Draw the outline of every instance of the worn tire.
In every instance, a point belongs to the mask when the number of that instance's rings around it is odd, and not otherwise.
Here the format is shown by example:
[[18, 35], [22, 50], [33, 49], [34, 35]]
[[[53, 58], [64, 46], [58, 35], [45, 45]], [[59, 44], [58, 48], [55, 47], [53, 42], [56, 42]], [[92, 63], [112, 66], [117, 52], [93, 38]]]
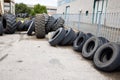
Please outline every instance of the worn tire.
[[0, 36], [4, 35], [3, 34], [3, 25], [1, 21], [0, 22]]
[[32, 21], [27, 31], [27, 35], [32, 35], [32, 33], [34, 30], [35, 26], [34, 21]]
[[105, 43], [103, 40], [97, 37], [96, 37], [92, 36], [94, 37], [89, 38], [85, 43], [82, 50], [82, 56], [85, 58], [89, 59], [93, 59], [93, 57], [98, 48]]
[[83, 45], [84, 45], [88, 38], [88, 36], [82, 32], [80, 32], [78, 37], [76, 39], [73, 44], [73, 49], [76, 51], [82, 52]]
[[[118, 44], [114, 43], [109, 43], [105, 44], [99, 48], [96, 52], [94, 56], [94, 60], [93, 61], [96, 68], [100, 70], [110, 72], [116, 70], [120, 65], [120, 61], [119, 63], [120, 59], [120, 46]], [[105, 62], [104, 59], [106, 56], [107, 60]]]
[[48, 23], [47, 21], [46, 28], [46, 34], [52, 31], [52, 27], [53, 25], [56, 21], [56, 20], [53, 16], [49, 16]]
[[79, 34], [79, 32], [75, 33], [75, 30], [74, 33], [73, 37], [68, 43], [69, 45], [73, 45], [74, 41], [75, 41]]
[[56, 30], [52, 37], [49, 41], [50, 45], [52, 46], [56, 46], [57, 45], [64, 39], [66, 32], [63, 28], [58, 28], [60, 29]]
[[59, 17], [52, 27], [52, 31], [56, 31], [58, 29], [62, 27], [63, 29], [64, 27], [64, 23], [65, 21], [60, 17]]
[[37, 38], [44, 38], [46, 33], [45, 30], [45, 18], [43, 14], [37, 14], [35, 18], [35, 33]]
[[74, 32], [72, 28], [68, 28], [70, 29], [66, 30], [66, 33], [64, 38], [60, 43], [60, 45], [66, 45], [71, 41], [74, 36]]
[[32, 21], [33, 20], [28, 20], [24, 21], [23, 25], [24, 23], [23, 31], [27, 31]]
[[44, 14], [45, 20], [45, 25], [46, 25], [49, 19], [49, 15], [48, 14]]
[[89, 39], [91, 37], [94, 36], [92, 33], [87, 33], [86, 35], [87, 35]]
[[15, 28], [14, 30], [16, 23], [16, 16], [11, 14], [6, 14], [5, 16], [4, 14], [3, 21], [4, 25], [3, 23], [4, 31], [4, 33], [8, 34], [12, 34], [15, 33]]
[[18, 21], [16, 27], [17, 25], [17, 31], [20, 31], [21, 30], [20, 25], [23, 23], [20, 21]]

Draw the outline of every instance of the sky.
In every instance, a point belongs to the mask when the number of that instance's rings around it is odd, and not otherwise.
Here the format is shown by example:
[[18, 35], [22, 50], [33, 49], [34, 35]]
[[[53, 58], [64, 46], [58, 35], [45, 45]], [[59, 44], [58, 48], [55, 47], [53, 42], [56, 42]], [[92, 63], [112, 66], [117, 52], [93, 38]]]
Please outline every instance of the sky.
[[57, 0], [15, 0], [15, 3], [23, 3], [32, 5], [40, 3], [41, 5], [52, 6], [57, 6]]

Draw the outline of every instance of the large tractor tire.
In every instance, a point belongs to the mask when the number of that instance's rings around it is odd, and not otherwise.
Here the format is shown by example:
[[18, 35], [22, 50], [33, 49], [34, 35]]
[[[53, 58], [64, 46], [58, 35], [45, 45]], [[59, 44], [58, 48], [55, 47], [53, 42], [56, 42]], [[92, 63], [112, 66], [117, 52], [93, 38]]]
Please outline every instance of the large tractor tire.
[[16, 26], [16, 16], [11, 14], [7, 14], [3, 16], [3, 21], [4, 33], [8, 34], [12, 34], [15, 33], [17, 27]]
[[45, 30], [45, 18], [43, 14], [37, 14], [35, 18], [35, 33], [37, 38], [44, 38], [46, 33]]

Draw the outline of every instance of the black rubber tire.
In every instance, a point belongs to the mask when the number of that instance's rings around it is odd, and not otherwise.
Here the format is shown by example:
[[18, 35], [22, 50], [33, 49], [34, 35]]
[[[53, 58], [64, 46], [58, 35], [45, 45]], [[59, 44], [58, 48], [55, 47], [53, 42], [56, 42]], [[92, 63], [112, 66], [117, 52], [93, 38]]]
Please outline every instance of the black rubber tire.
[[16, 23], [16, 16], [11, 14], [7, 14], [3, 17], [3, 21], [4, 25], [3, 23], [4, 31], [4, 33], [8, 34], [12, 34], [15, 33], [15, 28], [14, 30]]
[[91, 37], [94, 36], [93, 34], [89, 33], [85, 34], [88, 36], [89, 39]]
[[45, 25], [46, 25], [49, 19], [49, 15], [48, 14], [44, 14], [45, 20]]
[[23, 31], [27, 31], [32, 21], [33, 20], [28, 20], [24, 21], [23, 25], [24, 23]]
[[[114, 43], [108, 43], [103, 45], [102, 45], [96, 52], [94, 56], [94, 60], [93, 61], [96, 68], [100, 70], [110, 72], [116, 70], [120, 65], [120, 61], [119, 63], [120, 59], [120, 46], [118, 44]], [[106, 56], [107, 57], [107, 61], [104, 62], [104, 57]]]
[[104, 43], [108, 43], [110, 41], [104, 37], [99, 37], [99, 39], [101, 39]]
[[3, 34], [3, 25], [1, 21], [0, 22], [0, 36], [4, 35]]
[[23, 23], [20, 21], [18, 21], [16, 27], [17, 25], [17, 31], [20, 31], [21, 30], [20, 25]]
[[94, 37], [89, 38], [85, 43], [82, 50], [82, 56], [85, 58], [89, 59], [93, 59], [93, 57], [98, 48], [105, 43], [103, 40], [97, 37], [93, 36]]
[[79, 35], [79, 32], [75, 33], [75, 30], [74, 33], [73, 37], [68, 43], [69, 45], [73, 45], [74, 42]]
[[62, 27], [63, 29], [64, 27], [64, 23], [65, 21], [60, 17], [59, 17], [52, 27], [52, 31], [56, 31], [58, 29]]
[[46, 27], [46, 34], [52, 31], [52, 27], [53, 25], [56, 21], [56, 20], [53, 16], [49, 16], [49, 18], [47, 24], [45, 25]]
[[27, 35], [32, 35], [32, 33], [34, 30], [35, 26], [34, 21], [32, 21], [27, 31]]
[[58, 28], [60, 29], [56, 30], [52, 37], [49, 41], [50, 45], [52, 46], [56, 46], [57, 45], [64, 39], [66, 32], [63, 28]]
[[37, 14], [35, 18], [35, 33], [37, 38], [44, 38], [46, 33], [45, 30], [45, 18], [43, 14]]
[[76, 39], [73, 44], [73, 49], [76, 51], [82, 52], [82, 50], [83, 46], [88, 39], [88, 36], [82, 32], [80, 32], [78, 37]]
[[20, 31], [24, 31], [24, 28], [25, 24], [23, 22], [21, 25], [20, 23], [19, 30]]
[[71, 41], [74, 36], [74, 32], [72, 28], [68, 28], [70, 29], [66, 30], [66, 33], [64, 38], [60, 43], [60, 45], [66, 45]]

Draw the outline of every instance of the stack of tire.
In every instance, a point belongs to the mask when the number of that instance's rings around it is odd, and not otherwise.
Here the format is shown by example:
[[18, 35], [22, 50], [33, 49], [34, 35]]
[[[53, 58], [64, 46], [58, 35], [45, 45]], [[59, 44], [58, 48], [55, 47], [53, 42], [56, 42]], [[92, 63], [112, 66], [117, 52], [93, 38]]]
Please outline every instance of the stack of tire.
[[94, 64], [94, 66], [98, 69], [103, 71], [110, 72], [115, 70], [119, 68], [120, 64], [119, 62], [120, 60], [120, 45], [117, 43], [113, 43], [108, 41], [106, 38], [102, 37], [96, 37], [90, 33], [77, 32], [76, 34], [71, 28], [70, 28], [66, 30], [63, 28], [59, 28], [59, 29], [55, 31], [51, 38], [50, 37], [49, 42], [51, 46], [62, 45], [68, 45], [72, 43], [73, 43], [73, 48], [74, 50], [79, 52], [83, 54], [80, 54], [86, 59], [93, 60]]
[[50, 45], [53, 46], [59, 45], [63, 46], [73, 44], [73, 41], [76, 39], [77, 35], [72, 29], [73, 28], [70, 28], [66, 30], [64, 28], [60, 28], [56, 30], [49, 41]]
[[6, 14], [2, 16], [0, 20], [0, 35], [3, 35], [3, 33], [7, 34], [11, 34], [15, 33], [17, 27], [16, 24], [17, 26], [16, 20], [16, 16], [12, 14]]
[[64, 27], [64, 20], [60, 17], [57, 19], [56, 19], [52, 16], [50, 16], [46, 14], [37, 14], [35, 17], [35, 33], [37, 38], [44, 38], [46, 34], [52, 31], [54, 31], [61, 27]]

